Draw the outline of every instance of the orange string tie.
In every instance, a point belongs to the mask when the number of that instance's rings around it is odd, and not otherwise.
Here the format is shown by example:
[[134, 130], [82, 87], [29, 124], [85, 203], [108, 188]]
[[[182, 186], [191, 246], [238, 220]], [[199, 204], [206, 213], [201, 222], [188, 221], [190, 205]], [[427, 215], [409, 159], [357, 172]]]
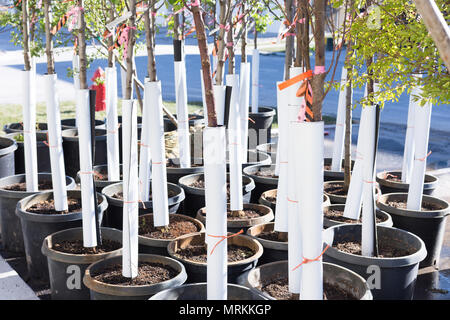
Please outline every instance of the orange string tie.
[[108, 130], [107, 133], [113, 134], [117, 134], [118, 132], [118, 130], [121, 126], [120, 122], [117, 126], [118, 127], [114, 130]]
[[432, 151], [430, 150], [426, 156], [422, 158], [415, 159], [415, 160], [422, 161], [422, 162], [426, 160], [427, 157], [431, 155]]
[[221, 238], [214, 246], [210, 253], [210, 255], [212, 255], [216, 247], [223, 241], [229, 238], [239, 235], [243, 233], [243, 229], [240, 230], [240, 231], [234, 234], [227, 236], [217, 236], [208, 234], [208, 236], [216, 238]]
[[278, 163], [283, 164], [288, 164], [288, 161], [281, 161]]
[[376, 183], [376, 181], [364, 180], [363, 181], [363, 182], [372, 184]]
[[254, 125], [256, 123], [253, 119], [249, 117], [248, 120], [252, 122]]
[[291, 270], [294, 271], [302, 265], [305, 264], [312, 262], [319, 261], [324, 253], [326, 252], [326, 250], [331, 246], [327, 245], [320, 255], [317, 257], [313, 259], [310, 259], [303, 257], [303, 261], [298, 265], [294, 268]]
[[161, 162], [152, 162], [152, 165], [160, 165], [163, 163]]
[[141, 142], [138, 142], [138, 145], [142, 147], [149, 148], [150, 148], [150, 146], [145, 144]]
[[294, 203], [298, 203], [298, 201], [297, 200], [293, 200], [288, 197], [287, 196], [287, 201], [290, 202]]

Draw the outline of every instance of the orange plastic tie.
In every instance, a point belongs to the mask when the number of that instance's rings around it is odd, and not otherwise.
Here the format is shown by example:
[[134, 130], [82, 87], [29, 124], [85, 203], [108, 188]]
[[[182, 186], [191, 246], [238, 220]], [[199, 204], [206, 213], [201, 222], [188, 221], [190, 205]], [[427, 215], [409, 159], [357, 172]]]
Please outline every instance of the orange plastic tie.
[[422, 161], [422, 162], [426, 160], [427, 157], [431, 155], [432, 151], [430, 150], [426, 156], [422, 158], [415, 159], [415, 160]]
[[307, 71], [283, 82], [278, 85], [279, 90], [282, 90], [303, 80], [307, 78], [312, 77], [313, 73], [312, 69]]
[[329, 245], [327, 245], [320, 255], [317, 257], [313, 259], [310, 259], [303, 257], [303, 261], [298, 265], [294, 268], [291, 270], [294, 271], [302, 265], [305, 264], [312, 262], [319, 261], [324, 253], [325, 253], [327, 249], [328, 251]]
[[240, 230], [240, 231], [234, 234], [227, 236], [217, 236], [208, 234], [208, 236], [216, 238], [221, 238], [221, 240], [220, 240], [216, 243], [211, 251], [210, 255], [212, 255], [216, 247], [223, 241], [227, 239], [238, 235], [243, 233], [243, 229]]

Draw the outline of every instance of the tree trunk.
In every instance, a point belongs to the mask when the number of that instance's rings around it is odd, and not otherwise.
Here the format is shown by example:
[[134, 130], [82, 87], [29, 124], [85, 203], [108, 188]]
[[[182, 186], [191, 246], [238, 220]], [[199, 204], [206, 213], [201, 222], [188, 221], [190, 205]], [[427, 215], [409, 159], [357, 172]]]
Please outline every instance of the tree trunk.
[[51, 0], [44, 0], [44, 8], [45, 24], [46, 46], [45, 53], [46, 51], [47, 61], [47, 74], [54, 74], [54, 67], [53, 46], [51, 30]]
[[[296, 54], [294, 66], [297, 67], [301, 67], [302, 65], [302, 59], [303, 47], [302, 49], [303, 42], [301, 29], [302, 25], [300, 23], [296, 23]], [[298, 19], [302, 19], [301, 8], [301, 0], [297, 0], [297, 4], [296, 9]]]
[[[315, 50], [315, 67], [325, 67], [325, 6], [326, 0], [315, 0], [314, 5], [315, 26], [314, 30]], [[320, 74], [315, 74], [312, 79], [313, 103], [312, 107], [313, 117], [314, 121], [322, 121], [322, 103], [324, 95], [324, 81], [326, 74], [322, 73]]]
[[154, 51], [155, 50], [154, 37], [154, 17], [152, 13], [154, 12], [154, 3], [155, 2], [151, 1], [151, 10], [147, 13], [146, 13], [144, 17], [144, 21], [146, 36], [147, 53], [148, 57], [148, 62], [147, 66], [148, 76], [151, 82], [156, 81], [156, 63]]
[[199, 6], [193, 6], [192, 9], [195, 25], [197, 36], [198, 45], [200, 53], [204, 86], [206, 103], [208, 115], [208, 127], [217, 127], [217, 118], [215, 108], [214, 96], [213, 92], [211, 70], [210, 58], [209, 57], [205, 29], [203, 20]]
[[180, 40], [179, 23], [179, 14], [177, 13], [175, 14], [174, 15], [174, 39], [176, 40]]
[[302, 15], [305, 20], [303, 24], [301, 24], [302, 50], [303, 64], [307, 70], [311, 70], [311, 65], [309, 51], [309, 23], [310, 19], [308, 11], [308, 0], [302, 0], [300, 2], [302, 13]]
[[347, 46], [346, 66], [347, 70], [346, 109], [345, 130], [344, 153], [345, 153], [344, 160], [344, 190], [348, 191], [350, 185], [351, 175], [351, 147], [352, 125], [352, 77], [351, 77], [353, 66], [348, 62], [352, 54], [352, 44], [350, 40]]
[[134, 29], [135, 25], [136, 13], [136, 0], [130, 0], [129, 7], [131, 12], [131, 16], [129, 19], [129, 25], [130, 29], [128, 31], [128, 44], [126, 61], [127, 63], [126, 88], [125, 99], [132, 99], [131, 93], [132, 93], [133, 66], [133, 52], [135, 37]]
[[29, 37], [29, 28], [28, 7], [28, 0], [22, 0], [22, 23], [23, 43], [24, 65], [24, 69], [28, 72], [31, 68], [30, 50], [29, 46], [30, 42]]
[[230, 29], [227, 35], [227, 39], [228, 57], [228, 74], [234, 74], [235, 65], [234, 64], [234, 57], [235, 59], [234, 50], [233, 32], [232, 21], [232, 16], [230, 13], [229, 20], [228, 24], [229, 22]]
[[[217, 41], [219, 42], [218, 46], [217, 57], [217, 69], [215, 77], [216, 83], [217, 85], [221, 85], [223, 82], [223, 70], [225, 62], [225, 54], [224, 56], [225, 50], [225, 30], [223, 27], [219, 29], [219, 35]], [[220, 13], [219, 22], [221, 26], [225, 26], [227, 23], [226, 19], [227, 14], [227, 10], [230, 10], [229, 6], [227, 9], [226, 0], [220, 0]]]
[[[285, 51], [285, 80], [286, 80], [290, 78], [290, 68], [292, 64], [292, 53], [294, 45], [294, 41], [293, 37], [289, 36], [286, 36]], [[292, 23], [293, 15], [292, 4], [293, 6], [293, 0], [286, 0], [285, 3], [286, 21], [287, 19], [288, 23]]]
[[[243, 63], [247, 62], [246, 49], [247, 42], [246, 44], [247, 37], [246, 22], [246, 17], [244, 16], [242, 21], [242, 25], [243, 31], [241, 37], [241, 62]], [[245, 13], [246, 8], [245, 4], [245, 0], [242, 0], [242, 11], [244, 15]]]
[[[108, 50], [108, 67], [112, 68], [113, 66], [114, 68], [114, 54], [113, 50]], [[111, 4], [111, 8], [109, 10], [110, 21], [113, 21], [115, 17], [114, 14], [114, 9], [113, 4]], [[108, 46], [111, 47], [114, 45], [114, 37], [113, 35], [108, 38]]]
[[[78, 51], [80, 63], [79, 77], [80, 81], [80, 89], [88, 89], [87, 82], [86, 72], [87, 67], [86, 48], [85, 24], [84, 14], [84, 10], [79, 10], [80, 28], [78, 31]], [[77, 5], [79, 8], [83, 8], [83, 0], [78, 0]]]
[[255, 22], [254, 35], [254, 48], [257, 49], [257, 37], [258, 33], [256, 25], [256, 24]]

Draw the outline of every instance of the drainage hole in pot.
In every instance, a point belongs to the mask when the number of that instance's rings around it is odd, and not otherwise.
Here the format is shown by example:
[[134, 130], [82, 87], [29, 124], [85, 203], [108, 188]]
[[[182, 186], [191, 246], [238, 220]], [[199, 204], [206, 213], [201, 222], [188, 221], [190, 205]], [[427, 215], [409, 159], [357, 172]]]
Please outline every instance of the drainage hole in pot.
[[[358, 220], [349, 218], [347, 218], [343, 216], [344, 212], [340, 210], [334, 209], [325, 209], [324, 212], [324, 216], [328, 219], [335, 221], [347, 223], [361, 223], [362, 221], [362, 214], [361, 216]], [[376, 218], [376, 223], [380, 223], [385, 221], [389, 218], [387, 216], [383, 216], [382, 218], [378, 216]]]
[[121, 248], [122, 244], [119, 242], [106, 239], [101, 240], [103, 245], [92, 248], [87, 248], [83, 246], [83, 240], [67, 240], [55, 243], [52, 243], [52, 249], [56, 251], [65, 253], [74, 254], [86, 255], [93, 254], [100, 254], [109, 252], [117, 250]]
[[138, 276], [132, 279], [122, 276], [122, 265], [119, 264], [108, 266], [99, 271], [91, 276], [97, 281], [109, 284], [127, 286], [137, 286], [150, 285], [169, 280], [177, 276], [179, 272], [169, 266], [158, 263], [154, 263], [140, 262], [138, 268]]
[[[273, 277], [275, 278], [264, 281], [259, 289], [264, 292], [268, 294], [272, 297], [278, 300], [298, 300], [300, 295], [289, 292], [289, 288], [288, 279], [285, 277]], [[338, 286], [330, 283], [324, 282], [323, 287], [323, 300], [357, 300], [355, 296]]]
[[68, 204], [68, 210], [64, 211], [56, 211], [54, 205], [54, 200], [52, 199], [47, 200], [36, 203], [26, 209], [27, 212], [39, 214], [65, 214], [75, 212], [77, 212], [81, 210], [81, 199], [72, 198], [68, 198], [67, 200]]
[[163, 229], [154, 226], [153, 220], [153, 216], [146, 215], [139, 218], [139, 235], [149, 238], [158, 239], [174, 239], [178, 237], [183, 235], [193, 233], [201, 231], [200, 230], [197, 225], [185, 218], [178, 216], [169, 215], [169, 225]]
[[[444, 209], [444, 207], [440, 205], [433, 203], [422, 201], [421, 211], [435, 211]], [[392, 201], [387, 201], [386, 205], [396, 208], [401, 209], [407, 209], [407, 202], [403, 200], [390, 200]]]
[[287, 232], [269, 231], [264, 231], [266, 232], [261, 232], [261, 233], [257, 235], [257, 237], [262, 239], [267, 240], [279, 242], [287, 242], [288, 240], [288, 234]]
[[[412, 248], [408, 248], [407, 244], [398, 239], [387, 239], [384, 241], [380, 237], [378, 245], [378, 258], [394, 258], [407, 256], [412, 254], [416, 251]], [[340, 251], [356, 255], [361, 255], [361, 242], [357, 241], [343, 241], [333, 245], [333, 247]]]
[[[205, 263], [207, 262], [207, 252], [206, 245], [189, 245], [186, 247], [178, 250], [175, 254], [184, 260], [188, 260], [196, 262]], [[232, 244], [228, 246], [227, 254], [228, 256], [228, 262], [235, 262], [244, 260], [251, 257], [256, 253], [251, 249], [247, 247]]]
[[[17, 183], [5, 186], [2, 189], [10, 191], [16, 191], [23, 192], [27, 191], [26, 184], [26, 182], [21, 182], [23, 183]], [[48, 180], [44, 181], [40, 181], [38, 184], [38, 190], [43, 191], [52, 189], [52, 182], [51, 180]]]

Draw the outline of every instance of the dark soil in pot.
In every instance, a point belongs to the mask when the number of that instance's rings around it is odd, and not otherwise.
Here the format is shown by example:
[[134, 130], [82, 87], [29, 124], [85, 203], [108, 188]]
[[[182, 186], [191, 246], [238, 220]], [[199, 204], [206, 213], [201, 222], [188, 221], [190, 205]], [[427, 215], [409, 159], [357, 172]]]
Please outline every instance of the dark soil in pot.
[[[273, 220], [274, 216], [272, 209], [266, 206], [258, 204], [248, 204], [243, 204], [243, 210], [239, 212], [231, 212], [229, 203], [227, 206], [228, 209], [227, 214], [227, 231], [231, 233], [238, 233], [241, 229], [245, 232], [251, 227], [260, 224], [269, 222]], [[206, 207], [199, 209], [196, 218], [201, 222], [206, 225]]]
[[[344, 169], [345, 161], [343, 158], [341, 169], [342, 167], [342, 171], [336, 172], [338, 171], [333, 171], [331, 170], [332, 158], [324, 158], [324, 181], [343, 181], [344, 179]], [[353, 170], [354, 165], [355, 161], [353, 159], [352, 162], [351, 169]]]
[[[150, 300], [203, 300], [203, 301], [207, 300], [207, 283], [195, 283], [193, 284], [188, 284], [177, 287], [170, 289], [168, 289], [154, 295]], [[227, 300], [267, 300], [266, 298], [259, 294], [243, 286], [238, 285], [234, 284], [227, 284]]]
[[[43, 142], [47, 142], [47, 135], [44, 133], [36, 133], [36, 142], [37, 156], [38, 172], [51, 172], [50, 158], [48, 146]], [[15, 140], [17, 144], [18, 148], [15, 152], [15, 173], [20, 174], [25, 173], [25, 160], [23, 136], [23, 132], [16, 132], [5, 136]]]
[[[186, 196], [183, 206], [183, 213], [190, 216], [194, 217], [199, 209], [205, 206], [205, 200], [204, 177], [203, 173], [187, 175], [179, 179], [179, 185], [184, 189]], [[242, 179], [243, 187], [243, 203], [250, 203], [251, 195], [252, 191], [255, 186], [253, 179], [244, 175], [243, 175]], [[229, 179], [231, 175], [227, 174], [227, 198], [229, 202]]]
[[268, 107], [259, 107], [257, 113], [254, 113], [249, 110], [248, 131], [249, 140], [248, 141], [248, 149], [255, 149], [257, 145], [259, 145], [271, 142], [271, 129], [273, 121], [275, 114], [275, 109]]
[[[71, 129], [76, 129], [76, 120], [75, 118], [71, 118], [69, 119], [62, 119], [61, 122], [61, 126], [62, 130]], [[95, 128], [102, 129], [106, 129], [104, 120], [95, 119]]]
[[[23, 123], [19, 122], [21, 123], [15, 123], [5, 124], [3, 129], [7, 134], [21, 132], [24, 130], [23, 125]], [[47, 123], [36, 123], [36, 133], [44, 133], [44, 135], [47, 131], [48, 130]]]
[[408, 193], [393, 193], [382, 195], [377, 203], [379, 209], [391, 215], [395, 227], [411, 232], [418, 236], [424, 241], [427, 251], [427, 257], [420, 263], [420, 267], [433, 266], [438, 266], [442, 245], [444, 240], [447, 218], [450, 213], [450, 208], [448, 202], [431, 196], [424, 195], [422, 201], [422, 211], [407, 210], [406, 206]]
[[[109, 205], [105, 221], [105, 226], [122, 230], [123, 216], [123, 182], [109, 185], [102, 190], [102, 194], [107, 198]], [[167, 184], [169, 199], [168, 197], [169, 213], [176, 213], [185, 197], [183, 189], [175, 184], [169, 183]], [[150, 185], [150, 200], [143, 203], [139, 201], [139, 216], [153, 212], [153, 207], [151, 199], [151, 183]]]
[[[383, 194], [392, 193], [407, 193], [409, 189], [409, 184], [402, 182], [401, 177], [401, 171], [389, 171], [387, 172], [381, 172], [376, 175], [376, 180], [378, 183]], [[430, 174], [425, 174], [423, 190], [423, 194], [428, 195], [432, 195], [437, 187], [439, 179], [435, 176]]]
[[[343, 216], [344, 212], [345, 205], [339, 204], [331, 204], [333, 205], [328, 205], [324, 207], [324, 214], [323, 225], [325, 229], [332, 226], [346, 223], [353, 224], [358, 223], [362, 223], [362, 215], [358, 220], [347, 218]], [[393, 227], [393, 224], [391, 216], [385, 212], [378, 209], [376, 211], [376, 221], [378, 225], [389, 227]]]
[[[75, 178], [77, 174], [80, 169], [79, 148], [79, 142], [77, 129], [67, 129], [62, 132], [63, 140], [63, 144], [64, 160], [65, 164], [66, 174]], [[107, 131], [103, 129], [95, 129], [95, 160], [93, 165], [99, 165], [107, 163], [107, 152], [106, 135]]]
[[[188, 115], [189, 123], [189, 127], [195, 126], [202, 125], [205, 123], [204, 118], [203, 116], [196, 114], [190, 114]], [[164, 122], [164, 132], [167, 132], [177, 130], [177, 128], [170, 120], [165, 114], [163, 118]], [[174, 117], [177, 118], [177, 114], [173, 114]]]
[[[285, 260], [262, 265], [255, 269], [250, 271], [240, 278], [240, 284], [244, 285], [272, 300], [299, 300], [299, 294], [293, 294], [289, 292], [288, 277], [288, 261]], [[371, 300], [372, 296], [365, 280], [357, 274], [349, 270], [334, 264], [328, 263], [323, 263], [323, 282], [324, 300]]]
[[272, 163], [273, 164], [277, 163], [276, 162], [277, 148], [277, 144], [275, 143], [265, 143], [267, 144], [263, 144], [256, 146], [256, 150], [259, 151], [267, 153], [271, 157]]
[[324, 261], [334, 263], [354, 271], [367, 280], [372, 292], [374, 299], [404, 299], [408, 300], [412, 299], [420, 261], [424, 259], [426, 255], [426, 250], [423, 242], [420, 238], [413, 234], [403, 230], [389, 227], [377, 226], [379, 257], [375, 257], [361, 256], [360, 251], [361, 234], [362, 224], [343, 224], [326, 229], [323, 235], [324, 239], [330, 246], [324, 253]]
[[[273, 210], [274, 213], [276, 213], [276, 207], [277, 193], [277, 189], [272, 189], [274, 190], [268, 190], [261, 194], [261, 196], [258, 201], [261, 204], [265, 205], [269, 207]], [[323, 205], [325, 206], [331, 204], [330, 200], [328, 196], [324, 194], [323, 197]]]
[[180, 162], [179, 158], [171, 158], [167, 160], [166, 166], [167, 176], [167, 181], [171, 183], [178, 184], [180, 178], [192, 174], [199, 173], [203, 173], [204, 171], [203, 163], [203, 159], [197, 158], [192, 159], [190, 168], [180, 168]]
[[[197, 234], [181, 237], [169, 243], [167, 248], [170, 256], [182, 262], [186, 268], [188, 276], [188, 283], [201, 282], [206, 282], [207, 266], [206, 260], [208, 252], [205, 243], [205, 233], [197, 233]], [[228, 247], [228, 283], [235, 283], [238, 276], [247, 271], [253, 269], [256, 265], [258, 260], [263, 253], [263, 249], [260, 243], [250, 237], [242, 235], [237, 235], [227, 239]]]
[[4, 137], [0, 137], [0, 178], [11, 176], [15, 174], [15, 152], [18, 147], [16, 141], [10, 138]]
[[[52, 181], [51, 174], [47, 173], [40, 173], [38, 176], [38, 192], [26, 192], [26, 179], [25, 174], [11, 176], [0, 179], [0, 223], [2, 239], [2, 243], [5, 250], [12, 252], [20, 253], [24, 253], [24, 247], [21, 223], [19, 217], [15, 214], [17, 203], [19, 200], [42, 191], [47, 191], [52, 189]], [[76, 185], [72, 177], [66, 177], [66, 185], [68, 190], [74, 189]]]
[[51, 296], [53, 300], [89, 300], [90, 296], [89, 290], [83, 283], [82, 278], [86, 270], [89, 265], [103, 259], [120, 255], [122, 251], [122, 232], [118, 230], [109, 228], [101, 228], [102, 241], [102, 245], [95, 248], [87, 248], [83, 247], [83, 232], [82, 228], [73, 228], [54, 233], [46, 237], [42, 245], [42, 253], [47, 257], [51, 290]]
[[[82, 222], [81, 201], [81, 192], [78, 190], [68, 190], [67, 194], [69, 205], [69, 212], [60, 213], [55, 211], [53, 205], [53, 191], [43, 192], [29, 196], [19, 201], [16, 208], [16, 214], [20, 219], [21, 223], [28, 269], [30, 278], [48, 281], [48, 269], [46, 257], [42, 255], [41, 248], [44, 239], [49, 235], [59, 231], [71, 228], [81, 227]], [[104, 212], [108, 206], [106, 198], [98, 193], [98, 197], [99, 224], [101, 224]]]
[[184, 266], [179, 262], [171, 258], [147, 254], [139, 254], [138, 276], [133, 279], [122, 277], [122, 256], [118, 256], [102, 260], [90, 265], [85, 272], [83, 280], [84, 284], [90, 289], [91, 300], [146, 300], [155, 294], [166, 289], [180, 286], [185, 282], [187, 276]]
[[257, 264], [260, 265], [267, 263], [285, 260], [289, 259], [288, 258], [288, 232], [282, 232], [274, 231], [274, 222], [270, 222], [268, 223], [260, 224], [252, 227], [247, 230], [247, 234], [253, 237], [259, 241], [264, 248], [263, 253]]
[[185, 235], [196, 233], [205, 231], [203, 223], [198, 220], [191, 217], [180, 214], [171, 214], [169, 217], [169, 225], [165, 228], [158, 228], [154, 227], [153, 214], [147, 214], [139, 217], [139, 252], [143, 253], [156, 254], [164, 256], [168, 256], [167, 247], [170, 242], [175, 239]]
[[[328, 196], [331, 202], [331, 204], [346, 204], [347, 192], [344, 188], [344, 181], [327, 181], [325, 182], [324, 183], [324, 194]], [[380, 195], [381, 193], [378, 187], [376, 187], [376, 195]]]
[[270, 165], [255, 165], [246, 167], [243, 171], [245, 175], [249, 176], [254, 180], [255, 184], [255, 188], [252, 192], [252, 196], [251, 201], [252, 203], [256, 203], [260, 198], [263, 193], [269, 190], [276, 189], [278, 186], [278, 176], [275, 175], [275, 165], [274, 164]]

